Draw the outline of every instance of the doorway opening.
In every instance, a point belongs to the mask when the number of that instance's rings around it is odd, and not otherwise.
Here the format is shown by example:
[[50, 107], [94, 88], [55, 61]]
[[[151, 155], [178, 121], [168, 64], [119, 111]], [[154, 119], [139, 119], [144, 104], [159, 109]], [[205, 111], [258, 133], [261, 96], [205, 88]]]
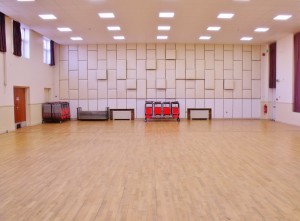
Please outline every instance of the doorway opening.
[[27, 94], [27, 88], [23, 87], [14, 87], [14, 108], [15, 124], [15, 128], [17, 129], [23, 127], [24, 127], [28, 124], [26, 122], [27, 116], [27, 110], [26, 112], [27, 102], [26, 96]]

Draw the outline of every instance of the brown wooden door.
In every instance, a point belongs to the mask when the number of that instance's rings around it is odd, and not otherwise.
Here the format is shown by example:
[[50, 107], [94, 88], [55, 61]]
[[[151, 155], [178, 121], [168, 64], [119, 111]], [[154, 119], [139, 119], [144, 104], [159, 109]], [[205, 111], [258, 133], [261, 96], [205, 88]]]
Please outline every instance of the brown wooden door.
[[14, 107], [15, 119], [15, 123], [18, 123], [26, 121], [26, 107], [25, 92], [25, 88], [14, 88]]

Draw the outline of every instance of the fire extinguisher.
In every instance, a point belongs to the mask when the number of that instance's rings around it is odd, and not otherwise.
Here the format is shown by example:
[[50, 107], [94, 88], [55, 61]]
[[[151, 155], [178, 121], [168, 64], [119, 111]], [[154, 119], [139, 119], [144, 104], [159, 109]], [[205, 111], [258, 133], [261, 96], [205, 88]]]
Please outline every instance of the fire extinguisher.
[[264, 104], [264, 114], [267, 114], [267, 104]]

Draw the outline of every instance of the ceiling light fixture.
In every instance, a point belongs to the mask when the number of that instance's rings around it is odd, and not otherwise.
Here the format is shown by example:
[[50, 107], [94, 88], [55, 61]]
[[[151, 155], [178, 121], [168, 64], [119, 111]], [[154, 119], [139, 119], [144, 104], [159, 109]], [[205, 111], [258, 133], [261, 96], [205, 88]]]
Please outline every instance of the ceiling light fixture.
[[211, 38], [211, 36], [201, 36], [200, 35], [199, 40], [210, 40]]
[[71, 37], [70, 39], [74, 41], [79, 41], [84, 40], [80, 37]]
[[32, 2], [36, 0], [18, 0], [16, 1], [23, 2]]
[[157, 36], [157, 40], [167, 40], [168, 38], [168, 36]]
[[166, 31], [171, 29], [171, 27], [169, 26], [158, 26], [158, 30], [162, 31]]
[[278, 15], [272, 19], [276, 20], [287, 20], [293, 16], [291, 15]]
[[239, 40], [244, 41], [250, 41], [254, 38], [252, 37], [243, 37]]
[[160, 18], [173, 18], [175, 14], [174, 12], [160, 12], [159, 15]]
[[209, 31], [218, 31], [222, 28], [221, 27], [215, 26], [211, 26], [206, 29]]
[[124, 40], [126, 38], [123, 36], [114, 36], [112, 37], [116, 40]]
[[261, 28], [257, 28], [253, 31], [258, 32], [266, 32], [270, 29], [269, 28], [259, 27]]
[[106, 28], [110, 31], [119, 31], [122, 29], [118, 26], [109, 26]]
[[217, 17], [217, 18], [224, 19], [230, 19], [235, 15], [232, 13], [220, 13]]
[[58, 18], [54, 15], [52, 14], [40, 14], [39, 17], [45, 20], [54, 20]]
[[56, 28], [61, 32], [70, 32], [73, 30], [67, 27], [58, 27], [60, 28]]
[[115, 18], [115, 17], [114, 13], [108, 12], [104, 13], [98, 13], [99, 17], [102, 18], [106, 19], [109, 18]]

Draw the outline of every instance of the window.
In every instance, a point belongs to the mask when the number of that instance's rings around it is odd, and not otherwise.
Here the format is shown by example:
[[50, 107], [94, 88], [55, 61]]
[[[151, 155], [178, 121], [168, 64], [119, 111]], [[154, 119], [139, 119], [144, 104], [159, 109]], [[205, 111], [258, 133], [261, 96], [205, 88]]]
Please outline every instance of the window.
[[21, 26], [21, 33], [22, 45], [21, 49], [22, 53], [22, 56], [26, 58], [30, 58], [30, 33], [29, 29], [26, 28]]
[[45, 38], [44, 37], [43, 44], [43, 62], [46, 64], [50, 64], [51, 56], [50, 44], [50, 40]]

